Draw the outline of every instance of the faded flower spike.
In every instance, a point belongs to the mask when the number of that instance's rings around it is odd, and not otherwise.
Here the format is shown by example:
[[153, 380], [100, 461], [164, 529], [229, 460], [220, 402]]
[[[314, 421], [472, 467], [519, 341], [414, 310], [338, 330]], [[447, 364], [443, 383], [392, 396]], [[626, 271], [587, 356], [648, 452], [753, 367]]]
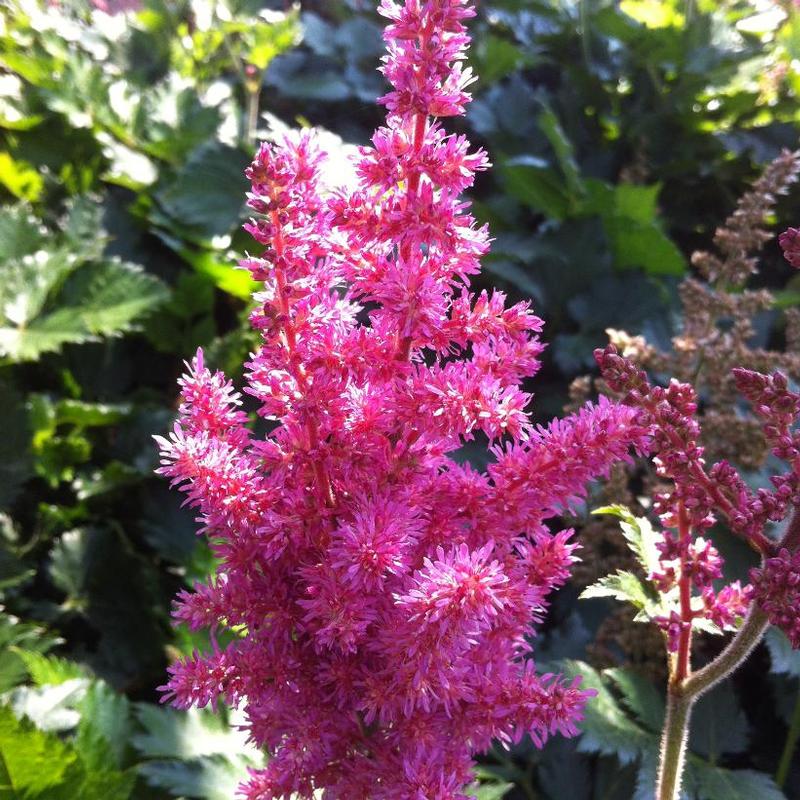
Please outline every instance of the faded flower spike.
[[[178, 597], [175, 617], [194, 629], [209, 628], [221, 645], [173, 665], [164, 696], [180, 708], [226, 702], [242, 707], [251, 739], [270, 753], [268, 764], [240, 789], [246, 800], [324, 797], [345, 800], [457, 800], [473, 778], [473, 757], [498, 740], [507, 745], [529, 735], [539, 747], [554, 733], [573, 735], [589, 693], [561, 676], [536, 674], [529, 638], [532, 625], [543, 619], [551, 592], [566, 581], [576, 557], [571, 531], [552, 532], [545, 523], [586, 492], [587, 483], [649, 441], [634, 409], [605, 400], [544, 428], [530, 424], [522, 382], [539, 368], [541, 322], [524, 303], [508, 307], [501, 292], [471, 294], [468, 283], [489, 247], [488, 231], [476, 224], [460, 194], [488, 164], [486, 154], [445, 131], [438, 119], [463, 113], [472, 77], [462, 66], [469, 39], [464, 22], [475, 13], [467, 0], [382, 0], [388, 51], [382, 70], [393, 88], [382, 100], [389, 117], [357, 159], [355, 188], [329, 187], [322, 180], [325, 158], [311, 134], [289, 135], [276, 145], [262, 145], [247, 173], [254, 218], [246, 227], [263, 250], [241, 262], [262, 285], [251, 321], [263, 338], [247, 367], [245, 392], [274, 427], [266, 437], [250, 433], [239, 396], [223, 376], [207, 369], [199, 352], [182, 381], [181, 415], [170, 438], [160, 438], [162, 472], [187, 494], [221, 563], [215, 577]], [[491, 442], [492, 463], [483, 474], [455, 459], [460, 447], [480, 434]]]

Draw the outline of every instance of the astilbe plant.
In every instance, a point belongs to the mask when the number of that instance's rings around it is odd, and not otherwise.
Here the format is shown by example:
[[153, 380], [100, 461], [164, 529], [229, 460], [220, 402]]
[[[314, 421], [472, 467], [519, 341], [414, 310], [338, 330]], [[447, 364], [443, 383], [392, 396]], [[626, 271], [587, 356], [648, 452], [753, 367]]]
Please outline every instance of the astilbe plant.
[[[788, 463], [785, 472], [771, 476], [771, 489], [751, 490], [737, 470], [724, 459], [707, 466], [697, 417], [698, 401], [693, 385], [673, 379], [666, 388], [652, 384], [644, 371], [610, 345], [595, 354], [606, 384], [640, 414], [638, 420], [651, 434], [650, 448], [656, 470], [668, 489], [655, 497], [654, 507], [664, 529], [650, 539], [655, 551], [647, 577], [659, 600], [642, 604], [642, 613], [663, 629], [669, 657], [669, 686], [656, 794], [657, 800], [677, 800], [680, 793], [691, 712], [697, 699], [739, 667], [759, 642], [770, 623], [782, 629], [795, 649], [800, 647], [800, 461], [800, 433], [794, 429], [800, 414], [800, 395], [789, 388], [787, 379], [780, 371], [768, 375], [742, 368], [733, 369], [733, 381], [761, 422], [763, 434], [775, 457]], [[737, 581], [719, 587], [724, 562], [713, 544], [699, 535], [719, 521], [747, 542], [762, 558], [761, 567], [751, 570], [751, 584], [743, 586]], [[719, 657], [693, 673], [691, 656], [693, 631], [707, 628], [737, 631]], [[594, 595], [619, 590], [619, 578], [602, 581]], [[779, 542], [767, 534], [770, 527], [789, 519]]]
[[[221, 564], [213, 578], [178, 597], [175, 618], [195, 629], [211, 629], [213, 649], [174, 664], [164, 696], [180, 708], [225, 702], [243, 707], [251, 739], [270, 752], [269, 764], [240, 789], [248, 800], [321, 796], [351, 800], [441, 800], [464, 797], [475, 755], [497, 740], [508, 745], [529, 734], [539, 746], [554, 732], [573, 735], [588, 694], [574, 681], [536, 673], [528, 637], [544, 614], [550, 593], [567, 579], [576, 554], [570, 531], [551, 532], [545, 523], [585, 493], [588, 482], [648, 443], [638, 410], [604, 399], [546, 427], [533, 427], [526, 412], [530, 397], [520, 385], [538, 369], [540, 322], [525, 303], [507, 307], [502, 293], [473, 295], [468, 285], [489, 245], [487, 230], [476, 225], [460, 195], [489, 162], [462, 137], [447, 134], [439, 120], [463, 113], [471, 74], [462, 65], [469, 40], [464, 23], [474, 12], [468, 0], [382, 0], [388, 50], [382, 70], [393, 88], [383, 99], [388, 120], [357, 158], [357, 187], [328, 187], [321, 178], [325, 157], [309, 133], [287, 135], [278, 145], [262, 145], [249, 169], [249, 205], [258, 216], [246, 226], [264, 251], [241, 262], [263, 286], [252, 320], [263, 340], [247, 366], [246, 391], [274, 426], [267, 436], [252, 435], [238, 395], [223, 375], [209, 371], [200, 351], [183, 379], [180, 417], [168, 439], [159, 437], [163, 473], [186, 493]], [[463, 442], [479, 437], [489, 440], [493, 461], [483, 474], [457, 458]], [[232, 644], [219, 645], [221, 630], [234, 631]]]

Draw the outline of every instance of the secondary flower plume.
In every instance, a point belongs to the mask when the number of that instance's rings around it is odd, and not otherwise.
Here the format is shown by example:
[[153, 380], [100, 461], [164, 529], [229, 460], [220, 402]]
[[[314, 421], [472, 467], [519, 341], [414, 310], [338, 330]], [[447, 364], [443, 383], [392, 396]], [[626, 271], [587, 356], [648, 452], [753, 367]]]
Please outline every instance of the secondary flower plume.
[[[323, 185], [324, 158], [311, 133], [289, 135], [278, 145], [262, 145], [248, 170], [250, 206], [257, 216], [246, 227], [263, 250], [241, 262], [262, 285], [251, 321], [263, 338], [247, 367], [245, 391], [273, 427], [266, 437], [250, 433], [238, 394], [223, 375], [208, 370], [199, 351], [183, 380], [180, 417], [169, 438], [159, 438], [163, 473], [186, 493], [221, 563], [215, 577], [178, 597], [176, 619], [213, 632], [214, 649], [173, 665], [165, 696], [179, 707], [214, 705], [218, 698], [243, 707], [252, 741], [269, 750], [269, 764], [240, 789], [247, 800], [320, 796], [350, 800], [456, 800], [472, 780], [473, 756], [497, 740], [510, 744], [529, 734], [539, 746], [554, 732], [573, 735], [588, 693], [558, 676], [536, 674], [528, 637], [576, 558], [570, 531], [552, 532], [545, 523], [585, 493], [587, 483], [648, 442], [635, 409], [604, 400], [545, 428], [531, 425], [522, 381], [538, 371], [541, 322], [524, 303], [508, 307], [501, 292], [473, 294], [469, 283], [489, 245], [488, 231], [476, 225], [461, 194], [488, 164], [486, 154], [444, 129], [440, 119], [463, 113], [472, 76], [463, 64], [469, 39], [464, 22], [475, 13], [468, 0], [382, 0], [388, 52], [382, 69], [392, 88], [382, 100], [389, 117], [357, 159], [358, 186], [348, 189]], [[488, 443], [494, 460], [484, 474], [463, 463], [457, 451], [474, 438]]]

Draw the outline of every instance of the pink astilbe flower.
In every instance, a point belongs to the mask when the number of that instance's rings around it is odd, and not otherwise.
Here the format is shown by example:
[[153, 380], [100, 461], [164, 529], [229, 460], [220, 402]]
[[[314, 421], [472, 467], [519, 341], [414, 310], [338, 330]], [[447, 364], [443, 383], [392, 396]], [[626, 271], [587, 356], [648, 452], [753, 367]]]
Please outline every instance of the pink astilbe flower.
[[753, 592], [755, 600], [769, 618], [771, 623], [782, 629], [795, 649], [800, 649], [800, 551], [791, 552], [783, 547], [775, 557], [767, 559], [761, 568], [752, 570]]
[[[215, 578], [178, 596], [175, 617], [193, 627], [237, 628], [233, 643], [173, 665], [165, 695], [180, 707], [226, 701], [243, 707], [251, 740], [270, 751], [269, 763], [241, 789], [247, 800], [322, 796], [347, 800], [439, 800], [461, 798], [472, 777], [473, 757], [497, 740], [510, 744], [529, 734], [539, 746], [554, 732], [573, 736], [589, 693], [557, 676], [537, 676], [529, 642], [532, 626], [543, 618], [551, 592], [565, 582], [576, 556], [570, 530], [552, 534], [546, 522], [585, 495], [587, 484], [649, 439], [634, 410], [605, 400], [540, 429], [531, 424], [521, 383], [539, 368], [541, 322], [524, 302], [508, 308], [502, 293], [470, 293], [468, 277], [477, 273], [489, 240], [459, 195], [488, 164], [483, 151], [472, 152], [466, 139], [447, 134], [436, 118], [463, 113], [470, 71], [461, 68], [469, 39], [463, 22], [474, 13], [468, 0], [383, 0], [379, 10], [390, 19], [384, 72], [394, 88], [384, 99], [388, 122], [359, 154], [355, 187], [327, 187], [322, 177], [326, 157], [308, 132], [260, 148], [246, 174], [253, 185], [247, 199], [256, 216], [245, 226], [264, 251], [241, 262], [262, 285], [251, 320], [263, 339], [247, 366], [245, 392], [274, 427], [265, 438], [248, 431], [238, 396], [223, 376], [208, 371], [199, 353], [182, 381], [181, 416], [170, 438], [160, 438], [162, 472], [186, 493], [221, 563]], [[494, 461], [484, 474], [457, 461], [457, 450], [480, 434], [490, 439]]]
[[[800, 433], [794, 428], [800, 414], [800, 394], [789, 389], [787, 378], [779, 372], [768, 375], [741, 368], [733, 369], [734, 382], [761, 422], [764, 437], [776, 457], [788, 463], [789, 470], [771, 477], [772, 489], [751, 490], [731, 464], [722, 460], [707, 468], [696, 415], [697, 401], [692, 386], [674, 380], [665, 388], [651, 385], [647, 375], [610, 345], [594, 354], [609, 386], [623, 396], [623, 401], [637, 411], [640, 423], [651, 430], [653, 459], [658, 475], [672, 483], [672, 490], [656, 497], [655, 507], [666, 530], [659, 544], [659, 568], [650, 576], [662, 593], [679, 588], [681, 611], [654, 619], [666, 634], [669, 651], [681, 651], [679, 677], [687, 677], [691, 621], [703, 617], [723, 629], [736, 629], [754, 601], [767, 615], [770, 621], [786, 632], [795, 648], [800, 647], [800, 516]], [[710, 528], [719, 515], [726, 519], [731, 528], [765, 559], [761, 567], [751, 571], [752, 586], [735, 582], [716, 590], [713, 583], [723, 577], [723, 561], [715, 547], [702, 537], [694, 538], [694, 531]], [[780, 544], [766, 534], [767, 524], [784, 520], [792, 511], [794, 516]], [[691, 603], [693, 589], [702, 597], [701, 605]]]

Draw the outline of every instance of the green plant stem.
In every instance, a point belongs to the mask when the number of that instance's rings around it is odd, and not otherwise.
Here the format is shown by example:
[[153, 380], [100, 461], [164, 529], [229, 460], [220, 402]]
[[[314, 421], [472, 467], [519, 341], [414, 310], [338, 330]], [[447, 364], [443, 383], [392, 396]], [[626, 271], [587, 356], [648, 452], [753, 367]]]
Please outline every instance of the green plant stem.
[[798, 695], [788, 733], [775, 778], [776, 784], [782, 788], [785, 784], [788, 777], [793, 755], [800, 737], [800, 691]]
[[260, 88], [253, 91], [248, 87], [246, 88], [247, 100], [247, 117], [245, 135], [246, 144], [251, 147], [255, 144], [258, 122], [260, 94]]
[[767, 616], [757, 607], [753, 605], [742, 626], [725, 648], [714, 660], [700, 670], [689, 676], [683, 684], [683, 690], [695, 699], [701, 696], [731, 674], [749, 655], [762, 638], [769, 624]]
[[685, 764], [690, 718], [694, 699], [683, 692], [680, 686], [670, 686], [668, 690], [666, 714], [662, 737], [658, 779], [656, 793], [657, 800], [677, 800], [680, 796], [680, 788]]
[[718, 657], [700, 670], [690, 675], [684, 680], [671, 683], [668, 690], [667, 711], [662, 738], [656, 794], [656, 800], [678, 800], [685, 761], [691, 710], [697, 699], [730, 674], [747, 658], [763, 636], [769, 624], [767, 616], [753, 605], [742, 626]]

